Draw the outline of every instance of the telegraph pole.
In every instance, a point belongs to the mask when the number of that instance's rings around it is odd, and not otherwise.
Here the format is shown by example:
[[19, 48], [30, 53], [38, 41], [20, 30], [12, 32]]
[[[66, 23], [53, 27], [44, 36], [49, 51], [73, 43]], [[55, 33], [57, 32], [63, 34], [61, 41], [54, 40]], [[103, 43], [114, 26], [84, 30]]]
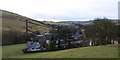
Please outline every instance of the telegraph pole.
[[26, 42], [28, 39], [28, 20], [26, 18]]

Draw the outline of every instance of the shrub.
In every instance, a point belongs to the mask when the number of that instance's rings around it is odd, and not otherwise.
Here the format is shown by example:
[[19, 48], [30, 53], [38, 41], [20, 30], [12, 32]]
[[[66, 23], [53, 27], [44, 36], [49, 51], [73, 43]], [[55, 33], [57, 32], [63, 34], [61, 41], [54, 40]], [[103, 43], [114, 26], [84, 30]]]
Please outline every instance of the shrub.
[[51, 41], [49, 45], [48, 46], [48, 50], [50, 50], [51, 51], [56, 49], [56, 47], [54, 41]]

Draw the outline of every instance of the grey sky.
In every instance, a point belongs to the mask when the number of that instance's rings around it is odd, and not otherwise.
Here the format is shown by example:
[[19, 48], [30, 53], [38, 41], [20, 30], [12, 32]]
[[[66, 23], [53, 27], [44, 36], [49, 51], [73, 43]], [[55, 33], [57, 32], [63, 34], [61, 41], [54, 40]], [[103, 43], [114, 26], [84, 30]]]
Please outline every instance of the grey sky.
[[29, 17], [33, 19], [40, 20], [42, 21], [43, 20], [61, 21], [67, 20], [70, 21], [75, 20], [73, 21], [88, 20], [101, 17], [105, 17], [113, 19], [117, 19], [118, 17], [118, 1], [120, 0], [0, 0], [0, 9], [9, 11], [20, 14], [21, 15]]

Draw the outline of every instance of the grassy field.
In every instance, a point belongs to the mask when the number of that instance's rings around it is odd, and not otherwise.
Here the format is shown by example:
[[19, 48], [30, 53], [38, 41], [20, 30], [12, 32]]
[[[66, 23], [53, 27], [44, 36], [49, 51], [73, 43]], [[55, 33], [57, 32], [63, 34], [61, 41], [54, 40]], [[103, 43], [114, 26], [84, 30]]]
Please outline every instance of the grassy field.
[[2, 49], [2, 57], [7, 57], [16, 56], [23, 55], [22, 50], [24, 47], [25, 49], [25, 44], [18, 44], [16, 45], [3, 46]]
[[62, 22], [44, 22], [52, 25], [63, 25], [67, 26], [71, 24], [63, 22]]
[[51, 52], [44, 52], [40, 53], [42, 52], [37, 53], [33, 53], [25, 54], [22, 53], [22, 49], [24, 48], [24, 44], [19, 44], [15, 45], [3, 46], [3, 57], [6, 58], [118, 58], [118, 46], [114, 45], [110, 45], [100, 46], [86, 47], [77, 48], [64, 50], [57, 51]]

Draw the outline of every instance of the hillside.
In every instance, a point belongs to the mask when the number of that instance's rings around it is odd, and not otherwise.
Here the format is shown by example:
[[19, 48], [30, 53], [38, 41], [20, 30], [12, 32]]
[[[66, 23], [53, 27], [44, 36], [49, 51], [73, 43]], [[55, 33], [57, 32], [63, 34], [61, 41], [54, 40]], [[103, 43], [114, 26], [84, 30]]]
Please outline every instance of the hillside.
[[[53, 25], [57, 25], [70, 26], [78, 26], [78, 25], [82, 27], [83, 26], [88, 26], [93, 24], [93, 20], [89, 20], [91, 21], [61, 21], [57, 22], [47, 21], [43, 21], [44, 23]], [[119, 23], [120, 21], [116, 19], [108, 19], [110, 20], [117, 25], [119, 25]]]
[[80, 24], [85, 25], [92, 24], [92, 21], [63, 21], [64, 23], [73, 24]]
[[48, 25], [44, 24], [43, 22], [37, 21], [27, 17], [19, 15], [15, 13], [13, 13], [8, 11], [0, 10], [2, 13], [2, 30], [3, 34], [2, 32], [3, 40], [2, 38], [3, 42], [2, 40], [3, 44], [3, 45], [10, 44], [18, 43], [23, 42], [24, 42], [25, 38], [25, 34], [24, 36], [26, 29], [26, 22], [24, 21], [28, 20], [28, 22], [33, 22], [28, 24], [30, 27], [29, 29], [33, 31], [39, 31], [41, 33], [47, 32], [48, 30]]
[[[39, 28], [39, 30], [47, 28], [46, 29], [48, 28], [47, 25], [46, 26], [43, 22], [37, 21], [33, 19], [31, 19], [27, 17], [19, 15], [15, 13], [9, 12], [8, 11], [0, 10], [1, 11], [2, 11], [2, 18], [3, 22], [2, 20], [3, 26], [3, 30], [15, 30], [23, 32], [25, 32], [25, 21], [26, 19], [33, 22], [34, 23], [36, 23], [40, 25], [38, 26], [30, 23], [29, 25], [35, 30], [37, 30], [33, 27]], [[42, 30], [41, 32], [43, 32]]]
[[[63, 23], [70, 24], [80, 24], [85, 25], [89, 25], [93, 24], [93, 21], [91, 20], [89, 21], [62, 21]], [[113, 23], [118, 24], [120, 24], [117, 22], [120, 22], [119, 20], [115, 19], [108, 19], [111, 20]]]
[[65, 22], [55, 22], [47, 21], [43, 21], [44, 23], [52, 25], [62, 25], [66, 26], [73, 25]]
[[15, 45], [3, 46], [3, 57], [6, 58], [118, 58], [118, 46], [116, 45], [109, 45], [97, 46], [87, 47], [83, 47], [71, 49], [62, 50], [58, 51], [48, 52], [31, 53], [25, 54], [22, 53], [22, 49], [24, 48], [24, 44], [19, 44]]

